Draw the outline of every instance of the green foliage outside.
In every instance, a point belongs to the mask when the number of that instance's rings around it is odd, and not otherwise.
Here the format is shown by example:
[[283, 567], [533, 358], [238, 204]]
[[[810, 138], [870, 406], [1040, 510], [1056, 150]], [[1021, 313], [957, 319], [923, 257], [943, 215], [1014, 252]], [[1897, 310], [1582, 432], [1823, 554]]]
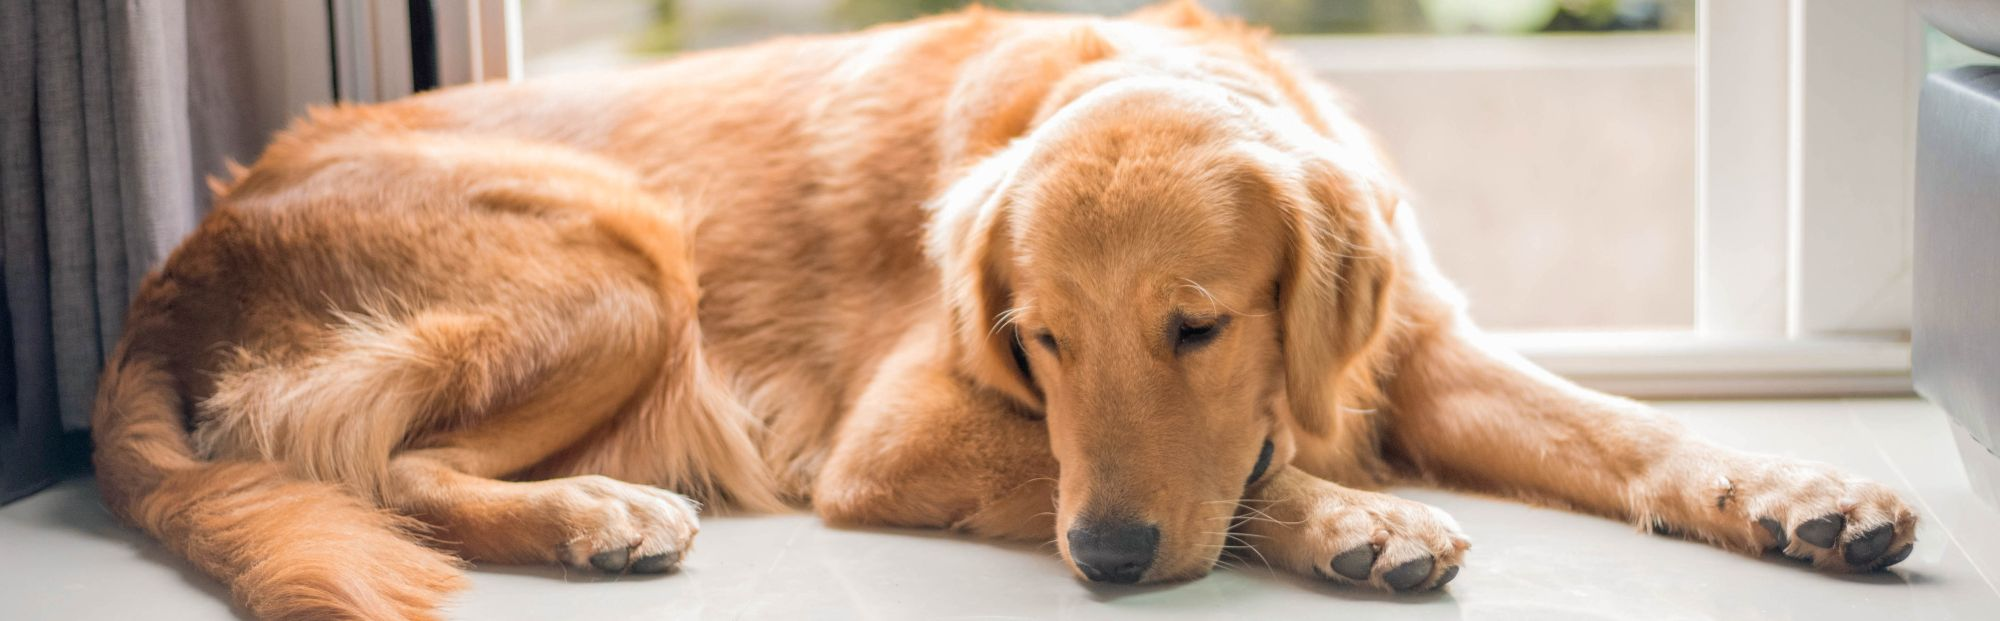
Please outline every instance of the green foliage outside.
[[[1455, 33], [1521, 34], [1549, 32], [1587, 32], [1663, 30], [1692, 31], [1696, 0], [1207, 0], [1202, 3], [1214, 11], [1233, 14], [1283, 34], [1378, 34]], [[715, 28], [742, 27], [775, 18], [763, 4], [737, 5], [721, 0], [653, 0], [653, 22], [634, 42], [635, 51], [647, 54], [667, 53], [702, 44], [687, 32], [710, 33]], [[819, 22], [824, 30], [854, 29], [958, 10], [975, 2], [968, 0], [826, 0]], [[982, 0], [977, 4], [1011, 10], [1119, 14], [1152, 4], [1155, 0]], [[701, 5], [702, 24], [689, 21], [695, 12], [682, 5]]]

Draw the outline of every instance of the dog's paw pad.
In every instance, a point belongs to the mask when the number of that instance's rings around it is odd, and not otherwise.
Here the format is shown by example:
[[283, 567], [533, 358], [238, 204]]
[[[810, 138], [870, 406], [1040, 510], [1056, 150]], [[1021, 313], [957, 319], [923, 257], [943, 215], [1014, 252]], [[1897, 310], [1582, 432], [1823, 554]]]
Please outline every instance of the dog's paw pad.
[[1833, 548], [1846, 523], [1845, 515], [1837, 514], [1829, 514], [1806, 522], [1798, 526], [1794, 532], [1798, 539], [1821, 548]]
[[675, 551], [643, 557], [632, 563], [629, 569], [634, 573], [651, 574], [666, 573], [676, 568], [681, 556], [680, 552]]
[[1332, 560], [1331, 567], [1334, 573], [1351, 580], [1360, 581], [1367, 580], [1376, 559], [1376, 553], [1372, 546], [1364, 544], [1338, 555]]
[[1766, 531], [1773, 543], [1765, 549], [1785, 550], [1789, 544], [1789, 538], [1786, 534], [1782, 524], [1775, 519], [1768, 517], [1758, 519], [1758, 525]]
[[1866, 565], [1880, 557], [1888, 548], [1895, 536], [1894, 527], [1889, 524], [1882, 524], [1846, 543], [1844, 558], [1850, 565], [1857, 566]]
[[1436, 564], [1435, 559], [1428, 556], [1405, 562], [1386, 572], [1383, 576], [1383, 581], [1396, 591], [1410, 591], [1419, 586], [1429, 578]]
[[615, 573], [623, 571], [627, 565], [630, 555], [630, 548], [601, 552], [591, 556], [589, 560], [590, 564], [601, 571]]

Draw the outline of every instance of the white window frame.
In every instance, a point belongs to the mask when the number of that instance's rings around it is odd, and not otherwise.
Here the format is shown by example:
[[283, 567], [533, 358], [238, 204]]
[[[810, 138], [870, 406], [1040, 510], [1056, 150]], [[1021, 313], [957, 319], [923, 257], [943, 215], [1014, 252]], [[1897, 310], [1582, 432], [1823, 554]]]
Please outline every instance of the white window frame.
[[[1921, 22], [1905, 0], [1791, 0], [1787, 3], [1707, 0], [1701, 6], [1703, 52], [1701, 166], [1701, 255], [1698, 326], [1703, 333], [1797, 340], [1907, 340], [1911, 315], [1910, 279], [1915, 98], [1922, 75]], [[1891, 128], [1880, 132], [1856, 132], [1867, 127]]]
[[[1703, 395], [1762, 385], [1764, 395], [1908, 394], [1915, 97], [1922, 74], [1921, 22], [1908, 0], [1704, 0], [1699, 4], [1700, 90], [1697, 321], [1693, 334], [1647, 340], [1602, 351], [1554, 340], [1522, 343], [1523, 350], [1558, 372], [1607, 384], [1644, 384], [1642, 392], [1662, 396]], [[1621, 367], [1620, 357], [1658, 361]]]

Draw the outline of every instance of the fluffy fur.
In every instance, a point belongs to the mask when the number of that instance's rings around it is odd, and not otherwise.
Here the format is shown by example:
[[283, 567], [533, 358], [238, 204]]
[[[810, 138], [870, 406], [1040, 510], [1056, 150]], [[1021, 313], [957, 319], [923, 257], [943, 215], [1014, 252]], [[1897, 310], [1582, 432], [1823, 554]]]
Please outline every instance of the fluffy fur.
[[[99, 474], [110, 507], [226, 583], [251, 612], [265, 618], [428, 618], [456, 584], [455, 560], [559, 563], [611, 572], [665, 572], [680, 562], [697, 530], [696, 502], [760, 512], [803, 502], [831, 523], [951, 528], [986, 536], [1055, 541], [1073, 566], [1091, 528], [1142, 523], [1159, 534], [1145, 582], [1204, 576], [1227, 550], [1332, 581], [1401, 590], [1437, 588], [1452, 579], [1471, 544], [1446, 514], [1368, 489], [1396, 480], [1425, 480], [1617, 516], [1747, 552], [1777, 547], [1832, 571], [1877, 569], [1906, 555], [1916, 517], [1890, 490], [1819, 465], [1744, 454], [1698, 441], [1646, 406], [1583, 390], [1488, 345], [1430, 262], [1413, 211], [1377, 150], [1322, 86], [1268, 51], [1262, 33], [1177, 2], [1118, 20], [971, 11], [848, 35], [789, 39], [624, 72], [452, 89], [386, 105], [325, 109], [277, 138], [256, 164], [220, 184], [214, 213], [143, 287], [104, 380], [95, 416]], [[1845, 521], [1827, 534], [1807, 523], [1837, 514]], [[1249, 481], [1267, 441], [1273, 466]]]

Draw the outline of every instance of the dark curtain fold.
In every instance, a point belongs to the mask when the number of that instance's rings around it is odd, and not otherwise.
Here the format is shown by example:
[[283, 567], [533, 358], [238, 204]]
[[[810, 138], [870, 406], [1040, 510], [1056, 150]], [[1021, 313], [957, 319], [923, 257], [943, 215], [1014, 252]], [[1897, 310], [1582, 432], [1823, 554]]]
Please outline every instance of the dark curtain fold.
[[[192, 39], [187, 15], [209, 2], [130, 0], [7, 0], [0, 3], [0, 202], [0, 256], [5, 292], [0, 343], [7, 347], [0, 387], [0, 503], [31, 493], [80, 465], [99, 366], [118, 340], [126, 307], [137, 283], [198, 221], [207, 204], [197, 179], [219, 162], [195, 161], [199, 148], [190, 114], [190, 45], [227, 46], [227, 41]], [[204, 109], [202, 118], [226, 118], [227, 111]]]

